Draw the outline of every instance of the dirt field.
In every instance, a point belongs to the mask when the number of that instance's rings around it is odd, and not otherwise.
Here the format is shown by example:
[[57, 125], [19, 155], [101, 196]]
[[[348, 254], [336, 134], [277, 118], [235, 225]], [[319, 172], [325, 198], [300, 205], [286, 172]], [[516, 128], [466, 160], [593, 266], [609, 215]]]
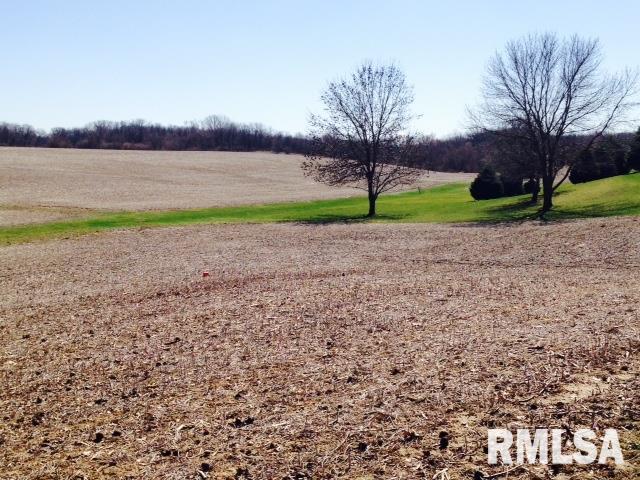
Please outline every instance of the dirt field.
[[[640, 429], [640, 222], [637, 217], [558, 224], [479, 227], [424, 225], [310, 225], [213, 226], [119, 232], [59, 241], [0, 248], [0, 478], [5, 479], [184, 479], [429, 478], [447, 468], [451, 479], [483, 478], [474, 472], [500, 473], [507, 467], [488, 468], [484, 449], [487, 428], [526, 426], [617, 428], [621, 437], [627, 467], [602, 466], [516, 469], [498, 478], [639, 478]], [[449, 445], [440, 450], [442, 432]]]
[[[341, 197], [363, 193], [359, 190], [324, 186], [304, 177], [299, 167], [302, 157], [298, 155], [279, 155], [270, 153], [210, 152], [166, 152], [17, 148], [2, 147], [0, 151], [0, 225], [37, 222], [60, 219], [61, 206], [69, 214], [70, 209], [134, 210], [206, 207], [224, 205], [304, 200]], [[419, 182], [424, 187], [455, 181], [471, 181], [473, 174], [434, 173]]]

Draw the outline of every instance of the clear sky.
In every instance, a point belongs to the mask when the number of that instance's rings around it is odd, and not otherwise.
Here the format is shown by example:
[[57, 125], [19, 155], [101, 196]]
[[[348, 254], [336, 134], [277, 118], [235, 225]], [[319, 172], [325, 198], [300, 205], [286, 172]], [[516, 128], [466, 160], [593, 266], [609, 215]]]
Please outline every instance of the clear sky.
[[600, 37], [606, 57], [606, 66], [612, 70], [640, 65], [640, 0], [538, 0], [534, 2], [493, 0], [437, 1], [266, 0], [262, 1], [62, 0], [54, 1], [0, 0], [0, 42], [2, 49], [0, 76], [0, 121], [30, 124], [38, 128], [81, 126], [95, 120], [128, 120], [141, 118], [153, 122], [178, 125], [213, 114], [222, 114], [241, 122], [259, 122], [280, 131], [305, 132], [309, 112], [319, 110], [319, 95], [328, 81], [353, 70], [364, 59], [397, 62], [415, 88], [415, 112], [423, 116], [413, 126], [422, 132], [443, 136], [464, 130], [466, 124], [465, 107], [476, 101], [486, 60], [509, 40], [530, 32], [544, 31]]

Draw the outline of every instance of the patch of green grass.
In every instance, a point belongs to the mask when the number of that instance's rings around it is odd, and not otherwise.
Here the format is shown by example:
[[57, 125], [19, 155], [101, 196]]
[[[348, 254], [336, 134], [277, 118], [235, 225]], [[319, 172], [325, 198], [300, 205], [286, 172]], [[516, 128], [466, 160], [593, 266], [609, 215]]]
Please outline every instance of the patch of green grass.
[[[529, 195], [476, 202], [470, 197], [467, 184], [455, 183], [429, 189], [379, 197], [377, 208], [378, 216], [373, 219], [366, 218], [367, 200], [363, 197], [357, 197], [329, 200], [183, 210], [107, 213], [90, 218], [0, 228], [0, 244], [11, 244], [50, 238], [85, 234], [119, 228], [138, 228], [211, 223], [248, 223], [303, 222], [316, 223], [365, 221], [372, 222], [499, 222], [521, 220], [535, 217], [538, 207], [529, 203]], [[548, 215], [548, 219], [558, 219], [640, 214], [640, 174], [630, 174], [578, 185], [564, 184], [557, 193], [554, 210]]]

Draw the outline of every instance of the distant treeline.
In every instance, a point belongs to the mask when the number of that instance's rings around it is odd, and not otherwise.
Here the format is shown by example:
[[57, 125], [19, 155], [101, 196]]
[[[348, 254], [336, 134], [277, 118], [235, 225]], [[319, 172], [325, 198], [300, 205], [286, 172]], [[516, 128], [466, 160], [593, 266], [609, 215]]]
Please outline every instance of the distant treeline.
[[305, 137], [275, 133], [258, 124], [238, 124], [219, 116], [211, 116], [202, 121], [183, 126], [166, 126], [148, 123], [140, 120], [127, 122], [114, 122], [100, 121], [81, 128], [53, 128], [50, 133], [39, 132], [29, 126], [5, 124], [0, 124], [0, 146], [22, 146], [63, 148], [134, 150], [210, 150], [233, 151], [271, 151], [279, 153], [303, 153], [308, 142]]
[[[39, 131], [28, 125], [0, 124], [0, 146], [98, 149], [139, 150], [244, 151], [268, 151], [276, 153], [306, 154], [311, 146], [309, 137], [275, 132], [259, 124], [239, 124], [220, 116], [211, 116], [202, 121], [183, 126], [166, 126], [148, 123], [144, 121], [115, 122], [99, 121], [80, 128], [54, 128], [48, 133]], [[479, 137], [460, 136], [442, 140], [426, 137], [421, 138], [418, 159], [418, 167], [434, 170], [475, 172], [479, 170], [483, 158], [486, 154], [485, 142]]]
[[[185, 126], [164, 126], [143, 121], [115, 122], [99, 121], [81, 128], [54, 128], [48, 133], [37, 130], [30, 126], [0, 123], [0, 146], [99, 149], [132, 150], [209, 151], [268, 151], [276, 153], [306, 154], [311, 144], [309, 138], [303, 135], [292, 135], [275, 132], [259, 124], [239, 124], [221, 116], [212, 116]], [[472, 134], [439, 139], [425, 136], [420, 139], [416, 166], [429, 170], [459, 172], [477, 172], [495, 156], [491, 138], [485, 134]]]

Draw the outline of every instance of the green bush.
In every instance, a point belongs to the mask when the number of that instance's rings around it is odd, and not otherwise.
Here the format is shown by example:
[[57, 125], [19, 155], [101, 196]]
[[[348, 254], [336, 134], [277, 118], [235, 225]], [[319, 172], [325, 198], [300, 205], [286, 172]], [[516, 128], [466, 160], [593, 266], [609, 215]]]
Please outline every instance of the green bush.
[[579, 156], [570, 174], [569, 179], [574, 184], [587, 182], [629, 173], [630, 169], [630, 164], [625, 156], [624, 150], [620, 147], [608, 147], [600, 145], [594, 150], [583, 151]]
[[617, 149], [613, 154], [613, 160], [616, 167], [617, 173], [619, 175], [625, 175], [631, 172], [631, 167], [627, 159], [627, 155], [625, 151], [621, 149]]
[[482, 200], [502, 197], [504, 194], [504, 188], [499, 176], [492, 167], [486, 166], [472, 182], [469, 189], [472, 197], [476, 200]]
[[518, 178], [501, 176], [501, 180], [503, 185], [503, 197], [515, 196], [520, 195], [524, 193], [523, 184], [523, 178]]
[[629, 169], [633, 169], [640, 172], [640, 127], [636, 134], [633, 142], [631, 146], [631, 149], [627, 157], [627, 165]]
[[526, 194], [532, 194], [536, 191], [540, 191], [540, 186], [538, 182], [532, 178], [524, 182], [523, 188], [523, 192]]

